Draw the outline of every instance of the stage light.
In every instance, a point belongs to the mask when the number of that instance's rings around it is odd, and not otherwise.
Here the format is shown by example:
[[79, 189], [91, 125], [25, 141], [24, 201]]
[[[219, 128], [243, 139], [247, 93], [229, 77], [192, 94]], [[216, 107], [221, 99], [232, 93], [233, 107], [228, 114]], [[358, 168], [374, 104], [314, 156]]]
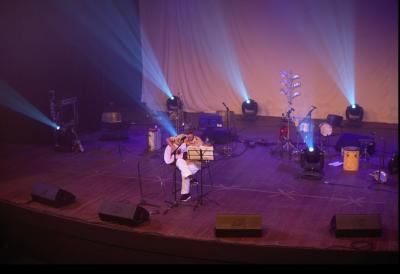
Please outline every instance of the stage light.
[[242, 103], [242, 112], [245, 117], [256, 117], [256, 116], [258, 112], [258, 106], [257, 102], [252, 99], [248, 99]]
[[348, 121], [355, 122], [361, 122], [363, 118], [363, 109], [360, 105], [356, 104], [351, 104], [353, 105], [348, 106], [346, 110], [346, 118]]
[[182, 103], [181, 99], [177, 96], [172, 96], [167, 99], [167, 110], [170, 111], [176, 111], [182, 109]]
[[60, 126], [56, 126], [56, 130], [60, 130], [62, 128]]
[[302, 170], [303, 168], [303, 172], [301, 175], [302, 178], [309, 179], [321, 179], [322, 177], [323, 170], [324, 166], [324, 155], [322, 151], [317, 147], [310, 147], [307, 149], [303, 149], [301, 152], [301, 157], [300, 162]]

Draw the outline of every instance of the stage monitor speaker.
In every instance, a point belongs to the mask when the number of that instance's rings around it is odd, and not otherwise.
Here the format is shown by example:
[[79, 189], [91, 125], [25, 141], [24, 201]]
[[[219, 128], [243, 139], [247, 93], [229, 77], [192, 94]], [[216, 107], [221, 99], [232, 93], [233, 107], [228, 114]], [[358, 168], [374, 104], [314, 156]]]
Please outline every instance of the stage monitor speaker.
[[337, 214], [332, 217], [331, 224], [331, 228], [334, 233], [336, 237], [378, 237], [382, 235], [381, 220], [380, 214]]
[[36, 183], [38, 184], [33, 185], [31, 196], [33, 200], [55, 207], [59, 207], [67, 205], [75, 202], [75, 196], [68, 192], [55, 186], [45, 184], [41, 183]]
[[261, 215], [252, 214], [234, 215], [219, 214], [216, 216], [216, 220], [215, 235], [218, 237], [262, 237], [262, 219]]
[[150, 215], [148, 211], [143, 207], [132, 204], [118, 202], [104, 201], [101, 206], [99, 214], [100, 219], [103, 221], [122, 224], [132, 226], [136, 226], [145, 222], [149, 220]]

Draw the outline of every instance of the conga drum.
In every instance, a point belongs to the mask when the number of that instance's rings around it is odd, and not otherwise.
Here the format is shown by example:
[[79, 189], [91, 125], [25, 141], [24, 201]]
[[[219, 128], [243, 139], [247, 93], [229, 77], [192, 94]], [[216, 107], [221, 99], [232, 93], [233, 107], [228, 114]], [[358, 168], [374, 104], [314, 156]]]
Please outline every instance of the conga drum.
[[350, 147], [344, 147], [343, 150], [343, 158], [344, 156], [343, 169], [346, 171], [358, 171], [359, 167], [359, 161], [360, 151], [358, 147], [348, 146]]

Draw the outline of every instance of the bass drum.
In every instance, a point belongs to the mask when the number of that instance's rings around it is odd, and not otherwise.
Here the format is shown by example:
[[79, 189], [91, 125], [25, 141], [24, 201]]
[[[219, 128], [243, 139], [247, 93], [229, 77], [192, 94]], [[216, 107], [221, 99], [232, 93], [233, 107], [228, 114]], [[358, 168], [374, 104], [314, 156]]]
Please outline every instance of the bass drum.
[[325, 137], [332, 135], [333, 130], [332, 126], [328, 123], [326, 122], [324, 122], [319, 125], [321, 135]]

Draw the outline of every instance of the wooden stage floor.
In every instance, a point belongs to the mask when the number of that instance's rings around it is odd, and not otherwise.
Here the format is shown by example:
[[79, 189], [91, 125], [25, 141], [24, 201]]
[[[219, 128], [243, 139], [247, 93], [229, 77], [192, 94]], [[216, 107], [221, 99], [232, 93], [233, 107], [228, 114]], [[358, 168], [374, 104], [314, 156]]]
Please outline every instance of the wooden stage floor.
[[[2, 144], [0, 152], [0, 191], [3, 241], [29, 252], [36, 252], [40, 248], [44, 254], [40, 258], [45, 262], [106, 262], [138, 263], [145, 262], [189, 262], [301, 263], [348, 262], [368, 263], [375, 261], [391, 261], [398, 253], [398, 176], [390, 176], [386, 184], [377, 184], [368, 174], [378, 169], [384, 139], [385, 143], [385, 168], [393, 150], [398, 148], [398, 125], [366, 123], [360, 128], [343, 128], [330, 138], [325, 157], [324, 178], [320, 181], [306, 180], [298, 177], [301, 170], [298, 160], [269, 154], [279, 132], [279, 120], [266, 118], [255, 121], [237, 121], [236, 126], [240, 141], [231, 143], [232, 157], [222, 154], [223, 145], [216, 146], [216, 160], [210, 164], [211, 179], [205, 170], [203, 184], [206, 195], [202, 205], [197, 206], [197, 188], [192, 186], [193, 199], [170, 209], [167, 202], [174, 199], [172, 191], [172, 169], [163, 163], [163, 151], [147, 153], [147, 125], [132, 125], [129, 130], [129, 141], [99, 141], [99, 133], [81, 135], [85, 153], [67, 153], [55, 152], [50, 145], [20, 145]], [[366, 134], [376, 132], [377, 150], [368, 163], [360, 160], [360, 169], [355, 172], [345, 172], [341, 166], [333, 167], [329, 163], [343, 160], [341, 154], [333, 149], [341, 130], [342, 133]], [[149, 222], [133, 227], [101, 221], [98, 216], [100, 205], [106, 200], [136, 204], [141, 201], [137, 167], [139, 162], [141, 167], [143, 194], [144, 201], [157, 206], [145, 206], [151, 214]], [[333, 215], [342, 214], [381, 214], [383, 235], [375, 238], [336, 238], [330, 231], [330, 222]], [[263, 237], [254, 237], [220, 238], [215, 236], [214, 231], [217, 214], [249, 214], [261, 214], [263, 225]], [[60, 208], [53, 208], [31, 200], [32, 185], [39, 182], [57, 186], [74, 194], [77, 198], [76, 203]], [[86, 257], [79, 252], [89, 245], [99, 252]], [[267, 140], [267, 145], [246, 146], [246, 141], [257, 141], [261, 139]], [[181, 180], [178, 173], [178, 187]]]

